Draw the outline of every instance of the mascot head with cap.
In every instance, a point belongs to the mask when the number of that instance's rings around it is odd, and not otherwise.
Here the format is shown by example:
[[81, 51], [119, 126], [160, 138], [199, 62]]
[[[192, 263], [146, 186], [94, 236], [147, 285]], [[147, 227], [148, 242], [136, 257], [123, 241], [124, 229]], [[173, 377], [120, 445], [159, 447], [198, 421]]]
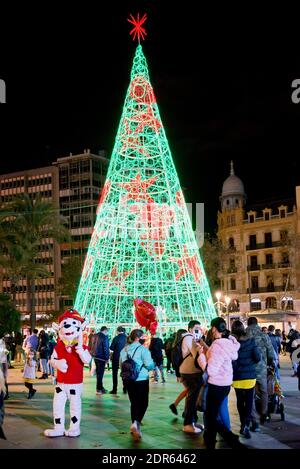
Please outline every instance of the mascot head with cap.
[[86, 325], [85, 321], [76, 310], [72, 309], [67, 309], [58, 319], [58, 324], [54, 323], [52, 325], [53, 329], [57, 331], [60, 339], [66, 346], [67, 350], [71, 348], [72, 346], [81, 342], [82, 333]]

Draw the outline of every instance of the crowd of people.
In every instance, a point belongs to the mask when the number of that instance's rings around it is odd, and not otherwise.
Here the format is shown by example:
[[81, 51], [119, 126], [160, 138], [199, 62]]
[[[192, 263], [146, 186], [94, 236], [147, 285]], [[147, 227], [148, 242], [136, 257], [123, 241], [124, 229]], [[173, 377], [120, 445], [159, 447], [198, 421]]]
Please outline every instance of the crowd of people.
[[[167, 337], [160, 338], [156, 333], [149, 337], [140, 329], [134, 329], [127, 335], [122, 325], [117, 328], [115, 338], [110, 342], [108, 327], [103, 326], [98, 333], [92, 329], [86, 339], [92, 358], [89, 368], [96, 375], [96, 394], [101, 395], [109, 392], [104, 388], [103, 379], [107, 364], [111, 361], [112, 371], [112, 388], [109, 394], [117, 394], [121, 371], [123, 393], [127, 393], [130, 403], [131, 423], [130, 432], [135, 440], [142, 439], [141, 424], [148, 407], [149, 397], [149, 381], [166, 383], [164, 365], [164, 355], [166, 359], [166, 373], [171, 374], [175, 373], [177, 381], [182, 384], [182, 389], [176, 399], [169, 406], [172, 413], [178, 416], [178, 404], [185, 399], [183, 415], [183, 432], [194, 434], [202, 434], [206, 447], [210, 449], [216, 448], [216, 435], [220, 434], [231, 448], [246, 448], [239, 438], [251, 439], [251, 432], [260, 432], [260, 426], [270, 419], [269, 400], [270, 396], [269, 383], [270, 374], [279, 385], [280, 379], [280, 355], [289, 353], [292, 361], [293, 376], [300, 378], [299, 360], [294, 353], [300, 348], [300, 334], [292, 328], [287, 335], [272, 325], [260, 328], [256, 317], [248, 318], [247, 328], [240, 320], [233, 321], [230, 332], [223, 318], [217, 317], [211, 321], [209, 330], [203, 329], [199, 321], [191, 320], [186, 330], [181, 329]], [[34, 386], [37, 370], [41, 372], [39, 379], [52, 379], [55, 385], [55, 376], [50, 360], [57, 339], [53, 333], [35, 329], [25, 337], [8, 335], [0, 340], [0, 438], [5, 438], [2, 428], [4, 400], [9, 398], [7, 379], [8, 369], [18, 362], [22, 367], [24, 383], [28, 391], [28, 399], [32, 399], [36, 392]], [[240, 436], [232, 433], [227, 399], [232, 387], [236, 396], [236, 404], [240, 420]], [[204, 424], [198, 423], [200, 413]]]

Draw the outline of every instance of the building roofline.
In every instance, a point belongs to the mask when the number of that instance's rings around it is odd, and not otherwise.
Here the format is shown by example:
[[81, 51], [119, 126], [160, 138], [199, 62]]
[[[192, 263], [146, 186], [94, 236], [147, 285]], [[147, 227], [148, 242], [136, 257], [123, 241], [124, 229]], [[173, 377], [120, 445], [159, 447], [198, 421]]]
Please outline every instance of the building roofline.
[[88, 158], [92, 158], [90, 157], [97, 159], [107, 162], [109, 162], [109, 158], [106, 157], [102, 155], [90, 153], [91, 152], [83, 152], [85, 153], [75, 154], [76, 155], [71, 154], [67, 156], [63, 157], [59, 157], [56, 161], [51, 164], [53, 165], [57, 165], [58, 163], [65, 162], [69, 161], [73, 159], [81, 159], [85, 157]]
[[18, 177], [30, 174], [34, 174], [38, 172], [53, 172], [54, 169], [52, 165], [50, 166], [41, 167], [35, 168], [27, 169], [20, 171], [2, 174], [0, 174], [0, 178], [2, 179], [6, 179], [14, 177]]

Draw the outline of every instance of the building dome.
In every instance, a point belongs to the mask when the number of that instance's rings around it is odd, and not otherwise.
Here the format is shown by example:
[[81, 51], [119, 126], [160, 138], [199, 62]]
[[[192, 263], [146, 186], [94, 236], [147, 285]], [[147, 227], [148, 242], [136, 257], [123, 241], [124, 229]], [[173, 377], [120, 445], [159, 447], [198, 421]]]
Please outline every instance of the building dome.
[[231, 165], [230, 176], [224, 181], [222, 189], [222, 197], [224, 197], [232, 195], [245, 195], [245, 192], [243, 183], [240, 178], [235, 175], [234, 172], [233, 163], [231, 160]]

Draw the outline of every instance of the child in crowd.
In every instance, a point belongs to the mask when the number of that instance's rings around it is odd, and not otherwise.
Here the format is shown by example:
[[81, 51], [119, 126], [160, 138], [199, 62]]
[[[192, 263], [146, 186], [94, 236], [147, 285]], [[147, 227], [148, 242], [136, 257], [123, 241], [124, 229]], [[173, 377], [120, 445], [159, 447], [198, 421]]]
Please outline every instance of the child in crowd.
[[36, 377], [36, 373], [37, 359], [35, 350], [31, 347], [30, 346], [26, 348], [26, 358], [23, 375], [24, 382], [25, 386], [29, 391], [28, 395], [28, 399], [30, 399], [35, 395], [36, 391], [37, 390], [33, 388], [33, 384], [35, 381]]

